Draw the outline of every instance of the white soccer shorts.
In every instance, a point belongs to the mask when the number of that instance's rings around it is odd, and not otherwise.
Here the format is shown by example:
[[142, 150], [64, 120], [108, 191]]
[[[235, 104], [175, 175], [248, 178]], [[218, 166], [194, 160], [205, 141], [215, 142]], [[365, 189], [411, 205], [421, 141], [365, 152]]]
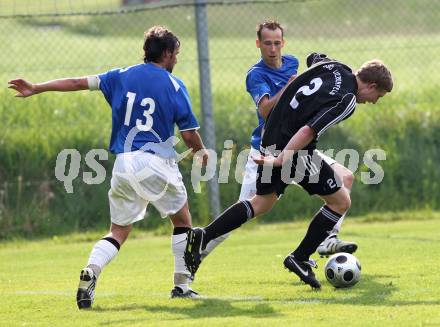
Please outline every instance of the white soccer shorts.
[[126, 153], [121, 153], [117, 155], [114, 165], [111, 182], [111, 188], [108, 194], [109, 199], [111, 219], [112, 223], [123, 226], [131, 224], [144, 218], [148, 204], [151, 202], [154, 207], [158, 210], [162, 218], [176, 213], [183, 207], [187, 200], [187, 193], [177, 164], [174, 159], [168, 159], [162, 158], [154, 154], [137, 151]]
[[256, 193], [256, 184], [258, 165], [253, 161], [252, 157], [260, 157], [260, 151], [251, 147], [245, 167], [245, 170], [239, 198], [239, 200], [246, 200], [252, 198]]

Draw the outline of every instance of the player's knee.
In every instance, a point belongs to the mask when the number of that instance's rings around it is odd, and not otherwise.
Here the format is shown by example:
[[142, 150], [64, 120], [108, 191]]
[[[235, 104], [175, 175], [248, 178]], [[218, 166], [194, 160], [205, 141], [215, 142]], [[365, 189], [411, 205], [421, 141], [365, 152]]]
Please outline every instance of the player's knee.
[[351, 199], [349, 194], [345, 194], [347, 195], [342, 196], [339, 200], [337, 204], [338, 210], [339, 208], [339, 212], [343, 213], [347, 211], [348, 211], [351, 206]]
[[350, 208], [351, 204], [351, 200], [350, 195], [346, 192], [342, 192], [336, 197], [329, 201], [326, 201], [326, 204], [333, 210], [341, 214], [345, 213]]
[[113, 238], [121, 245], [125, 242], [129, 235], [131, 231], [132, 227], [132, 225], [123, 226], [114, 224], [112, 224], [111, 226], [110, 233], [109, 237], [110, 236]]
[[343, 176], [343, 182], [344, 186], [350, 190], [351, 190], [352, 187], [355, 179], [354, 176], [354, 175], [351, 171], [347, 169], [347, 173]]
[[254, 196], [250, 201], [251, 204], [254, 212], [254, 217], [265, 213], [271, 210], [276, 201], [277, 198], [275, 192], [272, 197], [272, 195], [259, 196], [259, 195]]

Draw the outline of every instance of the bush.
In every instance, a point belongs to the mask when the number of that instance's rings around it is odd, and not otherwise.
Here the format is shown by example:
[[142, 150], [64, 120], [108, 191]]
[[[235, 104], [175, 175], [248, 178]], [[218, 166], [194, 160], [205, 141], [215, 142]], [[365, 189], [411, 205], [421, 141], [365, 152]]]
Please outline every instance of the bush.
[[[31, 237], [100, 228], [106, 228], [109, 222], [107, 195], [114, 156], [110, 155], [108, 161], [102, 161], [108, 174], [102, 185], [86, 185], [82, 179], [82, 172], [91, 170], [82, 162], [78, 178], [73, 182], [74, 194], [66, 193], [63, 184], [55, 179], [54, 172], [57, 155], [64, 148], [76, 148], [83, 157], [91, 148], [106, 149], [110, 130], [110, 113], [104, 100], [98, 95], [83, 94], [70, 95], [42, 95], [24, 101], [13, 99], [10, 94], [2, 94], [3, 101], [0, 108], [0, 117], [5, 124], [0, 134], [0, 234], [2, 238], [17, 235]], [[386, 160], [378, 162], [386, 173], [382, 183], [375, 185], [366, 185], [361, 182], [361, 172], [368, 172], [368, 167], [361, 163], [355, 174], [356, 180], [352, 193], [353, 202], [350, 213], [355, 215], [392, 210], [440, 209], [440, 171], [436, 165], [439, 161], [440, 118], [439, 111], [433, 103], [415, 103], [410, 95], [398, 94], [374, 107], [360, 105], [353, 117], [330, 130], [320, 141], [320, 148], [324, 150], [333, 149], [335, 154], [342, 149], [348, 148], [357, 150], [361, 158], [368, 149], [379, 148], [386, 152]], [[224, 140], [232, 139], [234, 143], [233, 156], [249, 146], [249, 137], [256, 121], [254, 110], [246, 94], [231, 101], [225, 94], [216, 93], [214, 98], [216, 119], [217, 151], [220, 160]], [[274, 210], [262, 219], [266, 222], [310, 217], [320, 206], [320, 200], [309, 196], [297, 187], [291, 186]], [[180, 165], [188, 191], [190, 207], [195, 224], [205, 224], [213, 218], [209, 216], [209, 206], [205, 185], [201, 194], [194, 194], [190, 181], [191, 160], [183, 160]], [[229, 183], [220, 185], [222, 206], [226, 207], [235, 202], [239, 196], [240, 185], [234, 181], [236, 161], [232, 160]], [[149, 218], [138, 224], [141, 228], [156, 228], [163, 223], [156, 211], [150, 209]], [[418, 98], [429, 98], [435, 90], [425, 90]]]

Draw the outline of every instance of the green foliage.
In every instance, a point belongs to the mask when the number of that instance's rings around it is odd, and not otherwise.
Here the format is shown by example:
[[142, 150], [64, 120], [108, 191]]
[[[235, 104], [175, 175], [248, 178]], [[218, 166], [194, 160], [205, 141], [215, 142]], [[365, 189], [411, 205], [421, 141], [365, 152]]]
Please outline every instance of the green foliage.
[[[0, 243], [0, 277], [0, 318], [3, 326], [147, 326], [364, 326], [435, 326], [440, 324], [440, 302], [438, 296], [440, 289], [440, 278], [436, 253], [440, 252], [439, 212], [430, 214], [433, 220], [411, 220], [418, 213], [388, 213], [382, 222], [378, 214], [377, 220], [363, 223], [363, 218], [346, 221], [342, 237], [359, 242], [359, 248], [356, 254], [362, 265], [361, 281], [352, 288], [335, 290], [325, 280], [323, 268], [327, 259], [318, 259], [317, 278], [324, 284], [320, 292], [313, 291], [282, 267], [283, 258], [299, 242], [307, 226], [303, 223], [260, 225], [250, 223], [235, 232], [202, 263], [192, 287], [206, 298], [199, 300], [169, 300], [169, 293], [172, 287], [173, 259], [170, 248], [169, 227], [167, 236], [156, 237], [146, 233], [139, 233], [124, 244], [123, 249], [100, 276], [97, 286], [94, 308], [88, 312], [78, 311], [74, 300], [79, 274], [95, 241], [103, 235], [84, 233], [38, 241], [17, 241]], [[395, 214], [401, 221], [391, 221]]]
[[[366, 60], [377, 57], [383, 59], [393, 71], [395, 89], [376, 105], [360, 105], [352, 117], [323, 136], [319, 142], [322, 150], [334, 149], [334, 155], [343, 149], [354, 149], [359, 153], [360, 164], [356, 169], [356, 180], [352, 194], [352, 215], [406, 209], [438, 209], [440, 205], [439, 161], [440, 105], [438, 97], [439, 45], [438, 2], [393, 0], [384, 2], [355, 0], [346, 1], [332, 0], [323, 5], [321, 1], [295, 1], [279, 4], [213, 5], [208, 7], [210, 57], [214, 114], [216, 123], [217, 151], [220, 160], [225, 140], [234, 140], [233, 157], [249, 146], [250, 135], [256, 124], [255, 106], [245, 90], [244, 78], [249, 67], [258, 60], [259, 53], [254, 44], [256, 22], [269, 17], [278, 18], [285, 27], [286, 46], [283, 53], [296, 54], [300, 60], [300, 72], [305, 69], [304, 58], [310, 51], [322, 51], [355, 67]], [[43, 94], [27, 99], [15, 99], [10, 91], [0, 89], [0, 119], [2, 123], [0, 131], [0, 238], [11, 238], [17, 235], [33, 237], [86, 229], [106, 228], [109, 222], [107, 196], [114, 156], [100, 163], [106, 167], [107, 177], [102, 185], [88, 185], [83, 182], [82, 173], [90, 170], [84, 163], [84, 155], [92, 149], [107, 149], [111, 127], [111, 113], [103, 97], [97, 92], [79, 92], [75, 94]], [[181, 37], [182, 46], [175, 72], [188, 86], [196, 114], [204, 131], [200, 110], [194, 11], [190, 5], [121, 15], [49, 17], [0, 20], [0, 42], [4, 50], [0, 55], [0, 76], [3, 82], [21, 75], [33, 81], [98, 73], [113, 67], [125, 66], [140, 62], [142, 55], [142, 32], [152, 24], [166, 24]], [[264, 217], [262, 221], [290, 220], [312, 215], [320, 207], [320, 200], [310, 197], [299, 188], [291, 186], [272, 212]], [[54, 178], [54, 169], [58, 153], [67, 147], [80, 151], [83, 160], [78, 178], [74, 182], [74, 194], [66, 193], [63, 184]], [[200, 194], [193, 192], [190, 180], [191, 160], [181, 162], [181, 169], [188, 191], [190, 206], [195, 224], [206, 223], [211, 220], [205, 185]], [[386, 161], [378, 161], [385, 173], [384, 181], [377, 185], [365, 185], [361, 176], [370, 170], [363, 161], [366, 151], [373, 148], [384, 149]], [[220, 185], [222, 206], [227, 207], [238, 198], [240, 187], [235, 178], [236, 163], [233, 159], [228, 183]], [[167, 228], [154, 209], [150, 209], [150, 217], [138, 224], [143, 228]], [[185, 148], [180, 144], [177, 151], [182, 152]], [[99, 6], [105, 6], [104, 0], [99, 0]], [[329, 8], [335, 9], [329, 16]]]
[[[47, 94], [25, 100], [12, 98], [8, 93], [0, 108], [0, 117], [6, 124], [0, 135], [0, 160], [1, 194], [0, 198], [2, 237], [10, 237], [19, 234], [28, 236], [47, 235], [91, 228], [105, 228], [108, 223], [108, 206], [107, 199], [113, 156], [107, 161], [101, 161], [107, 172], [106, 182], [101, 185], [86, 185], [82, 179], [82, 172], [91, 170], [84, 163], [84, 155], [93, 148], [105, 149], [110, 131], [110, 113], [100, 95], [85, 92], [73, 95]], [[320, 144], [322, 150], [334, 149], [334, 155], [343, 149], [355, 149], [360, 155], [360, 161], [352, 194], [353, 201], [351, 213], [356, 215], [383, 211], [409, 209], [440, 209], [440, 171], [435, 163], [439, 162], [438, 142], [440, 130], [440, 112], [429, 103], [411, 104], [412, 95], [392, 93], [376, 106], [359, 106], [354, 116], [322, 137]], [[233, 158], [242, 150], [247, 149], [255, 112], [251, 107], [238, 106], [224, 94], [216, 92], [214, 100], [216, 105], [217, 151], [220, 160], [223, 148], [223, 140], [232, 139], [234, 143]], [[291, 186], [272, 212], [265, 216], [262, 221], [290, 220], [312, 215], [320, 205], [319, 199], [311, 198], [297, 186]], [[74, 182], [74, 194], [67, 194], [62, 183], [54, 179], [54, 169], [58, 153], [64, 148], [77, 148], [82, 155], [83, 160], [79, 176]], [[188, 191], [191, 211], [196, 224], [204, 224], [211, 220], [205, 186], [200, 194], [193, 192], [190, 179], [192, 160], [186, 159], [180, 165]], [[361, 174], [370, 171], [363, 161], [364, 153], [371, 148], [384, 149], [387, 160], [378, 161], [385, 173], [384, 181], [377, 185], [365, 185]], [[235, 179], [236, 163], [233, 159], [228, 184], [220, 184], [222, 205], [227, 207], [238, 198], [240, 186]], [[165, 226], [155, 210], [150, 210], [150, 216], [138, 225], [142, 228], [154, 228]], [[429, 98], [434, 90], [426, 90], [420, 97]], [[177, 151], [182, 152], [185, 147], [179, 146]]]

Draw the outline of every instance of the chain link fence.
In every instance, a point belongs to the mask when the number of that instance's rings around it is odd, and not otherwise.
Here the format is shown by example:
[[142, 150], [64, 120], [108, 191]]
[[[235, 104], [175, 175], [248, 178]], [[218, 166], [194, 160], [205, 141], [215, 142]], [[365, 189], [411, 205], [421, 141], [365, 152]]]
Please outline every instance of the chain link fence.
[[[211, 1], [206, 2], [213, 111], [216, 124], [216, 148], [220, 154], [225, 140], [233, 139], [235, 152], [249, 146], [250, 135], [257, 122], [253, 103], [245, 88], [246, 71], [261, 57], [255, 45], [257, 23], [268, 18], [275, 18], [284, 26], [286, 43], [282, 53], [298, 56], [300, 63], [299, 72], [306, 68], [305, 61], [307, 54], [314, 51], [323, 52], [355, 68], [367, 60], [379, 57], [389, 66], [394, 75], [395, 87], [390, 97], [385, 97], [366, 123], [359, 121], [367, 116], [363, 111], [349, 130], [354, 133], [348, 136], [338, 130], [322, 141], [325, 146], [338, 139], [343, 146], [354, 145], [363, 149], [366, 145], [384, 147], [387, 134], [373, 138], [368, 127], [395, 125], [399, 134], [409, 125], [401, 122], [409, 112], [422, 114], [421, 123], [426, 123], [427, 128], [437, 120], [439, 105], [437, 91], [440, 85], [436, 72], [440, 71], [440, 0], [396, 0], [234, 1]], [[174, 74], [182, 79], [188, 87], [196, 114], [200, 117], [200, 89], [196, 29], [196, 1], [132, 1], [128, 0], [58, 1], [14, 1], [0, 1], [0, 75], [5, 84], [7, 80], [20, 76], [36, 82], [55, 78], [96, 74], [112, 68], [131, 65], [142, 61], [143, 31], [154, 25], [166, 25], [178, 35], [181, 41], [181, 50]], [[98, 93], [71, 96], [43, 95], [38, 99], [19, 101], [13, 99], [10, 92], [3, 91], [0, 117], [4, 125], [0, 133], [0, 218], [5, 228], [12, 228], [11, 215], [19, 208], [30, 205], [29, 201], [46, 203], [41, 210], [50, 212], [50, 205], [63, 189], [55, 190], [53, 172], [57, 150], [82, 145], [84, 152], [94, 147], [105, 148], [110, 130], [110, 118], [104, 101]], [[238, 199], [240, 185], [231, 177], [230, 183], [220, 186], [223, 207]], [[194, 215], [206, 220], [208, 215], [205, 196], [189, 193]], [[373, 208], [378, 210], [395, 209], [385, 203], [364, 197], [365, 202], [354, 207], [355, 212], [362, 213]], [[428, 195], [421, 199], [419, 190], [414, 192], [416, 199], [407, 206], [416, 207], [421, 204], [436, 208], [439, 204]], [[273, 215], [278, 217], [294, 215], [293, 209], [281, 206]], [[410, 187], [399, 178], [390, 182], [395, 188]], [[310, 205], [300, 205], [294, 208], [302, 215], [310, 211]], [[23, 195], [27, 187], [29, 194], [47, 192], [41, 198]], [[437, 191], [440, 186], [429, 183], [426, 193]], [[394, 142], [389, 149], [399, 151], [399, 142]], [[106, 206], [98, 209], [107, 220]], [[69, 214], [85, 215], [78, 208]], [[356, 134], [358, 129], [364, 131], [364, 135]], [[104, 202], [105, 194], [99, 201]]]

